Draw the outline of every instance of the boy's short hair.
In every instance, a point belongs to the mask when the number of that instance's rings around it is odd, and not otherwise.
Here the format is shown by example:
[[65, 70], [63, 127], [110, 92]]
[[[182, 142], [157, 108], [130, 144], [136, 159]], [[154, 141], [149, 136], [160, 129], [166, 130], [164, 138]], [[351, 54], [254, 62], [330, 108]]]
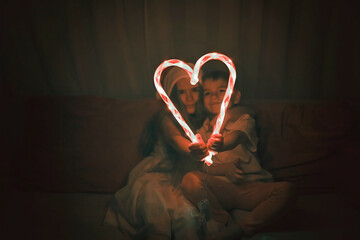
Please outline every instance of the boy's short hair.
[[[229, 76], [229, 72], [224, 72], [226, 71], [217, 70], [219, 71], [215, 71], [209, 72], [203, 75], [202, 80], [202, 84], [204, 84], [204, 82], [211, 79], [211, 80], [215, 81], [221, 79], [219, 80], [224, 80], [227, 84], [228, 82]], [[236, 89], [236, 84], [233, 90], [235, 92], [239, 92], [237, 93], [241, 94], [241, 92], [237, 87]], [[238, 103], [234, 104], [237, 105]]]
[[202, 78], [202, 80], [203, 82], [209, 79], [217, 80], [220, 79], [227, 81], [228, 81], [229, 77], [229, 73], [228, 72], [220, 71], [211, 71], [213, 72], [206, 73]]

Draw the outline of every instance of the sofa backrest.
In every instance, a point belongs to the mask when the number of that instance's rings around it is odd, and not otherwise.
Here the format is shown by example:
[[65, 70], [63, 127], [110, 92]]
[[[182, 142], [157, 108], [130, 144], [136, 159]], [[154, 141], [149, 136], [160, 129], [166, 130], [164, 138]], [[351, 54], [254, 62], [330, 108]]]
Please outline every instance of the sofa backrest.
[[129, 172], [141, 159], [138, 143], [142, 132], [145, 126], [154, 113], [158, 111], [162, 105], [155, 99], [147, 99], [127, 101], [107, 98], [82, 96], [80, 97], [34, 97], [17, 101], [17, 122], [15, 127], [18, 137], [14, 142], [13, 167], [17, 176], [17, 185], [19, 189], [33, 191], [78, 192], [112, 192], [124, 185]]
[[278, 181], [283, 180], [293, 182], [298, 188], [300, 193], [326, 192], [333, 191], [337, 188], [341, 188], [339, 179], [346, 179], [352, 168], [359, 165], [358, 162], [360, 154], [356, 151], [354, 146], [360, 143], [354, 132], [359, 132], [357, 125], [357, 120], [359, 116], [354, 109], [350, 108], [348, 104], [342, 101], [316, 102], [310, 102], [302, 103], [298, 102], [276, 101], [255, 101], [247, 103], [255, 110], [259, 137], [260, 139], [258, 150], [259, 158], [264, 168], [268, 169]]
[[[141, 160], [138, 144], [143, 130], [152, 116], [163, 107], [162, 101], [156, 99], [124, 100], [88, 96], [66, 97], [45, 97], [31, 97], [8, 102], [6, 118], [2, 120], [8, 145], [7, 150], [11, 157], [8, 175], [14, 176], [9, 181], [22, 191], [85, 192], [113, 192], [125, 185], [129, 171]], [[317, 191], [333, 188], [334, 183], [328, 180], [329, 169], [337, 165], [339, 149], [347, 145], [355, 124], [352, 112], [343, 102], [313, 103], [291, 103], [284, 101], [247, 101], [245, 105], [254, 109], [260, 141], [258, 148], [258, 153], [263, 166], [271, 172], [277, 180], [290, 180], [302, 188]]]

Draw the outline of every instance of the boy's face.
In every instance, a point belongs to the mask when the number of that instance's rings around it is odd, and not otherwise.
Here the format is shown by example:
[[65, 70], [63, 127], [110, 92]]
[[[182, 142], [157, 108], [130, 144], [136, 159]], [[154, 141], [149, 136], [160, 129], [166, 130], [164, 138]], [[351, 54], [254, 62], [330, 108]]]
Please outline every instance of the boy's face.
[[[213, 79], [206, 79], [203, 81], [204, 97], [204, 105], [207, 111], [212, 114], [219, 114], [222, 102], [226, 91], [227, 85], [228, 80], [222, 79], [220, 78], [215, 80]], [[234, 103], [237, 104], [240, 100], [240, 92], [234, 89], [233, 94], [231, 98], [229, 103], [228, 108], [231, 108]]]
[[213, 114], [218, 114], [220, 111], [221, 104], [226, 91], [227, 85], [227, 81], [223, 79], [215, 79], [217, 80], [211, 79], [207, 79], [203, 82], [204, 96], [204, 105], [208, 112], [212, 113]]

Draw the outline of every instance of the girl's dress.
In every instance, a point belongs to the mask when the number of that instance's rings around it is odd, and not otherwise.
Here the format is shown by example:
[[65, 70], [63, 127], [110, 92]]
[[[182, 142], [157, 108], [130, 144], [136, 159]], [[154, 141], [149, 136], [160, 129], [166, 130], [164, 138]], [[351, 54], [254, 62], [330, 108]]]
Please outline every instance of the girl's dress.
[[170, 161], [165, 158], [165, 148], [161, 141], [156, 144], [154, 152], [139, 163], [130, 173], [127, 185], [115, 193], [115, 197], [108, 209], [104, 221], [104, 223], [118, 228], [132, 239], [136, 239], [156, 234], [164, 237], [170, 239], [172, 234], [178, 239], [196, 239], [197, 235], [196, 224], [194, 216], [197, 211], [193, 205], [184, 197], [179, 187], [175, 187], [171, 180], [171, 171], [157, 171], [158, 165], [173, 165]]

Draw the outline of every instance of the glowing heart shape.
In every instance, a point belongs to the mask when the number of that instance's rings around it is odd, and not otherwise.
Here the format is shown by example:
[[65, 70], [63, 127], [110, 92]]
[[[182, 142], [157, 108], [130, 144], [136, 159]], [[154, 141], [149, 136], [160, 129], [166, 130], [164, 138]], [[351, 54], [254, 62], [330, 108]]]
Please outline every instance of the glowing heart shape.
[[[211, 60], [219, 60], [223, 62], [228, 68], [230, 73], [229, 78], [228, 84], [221, 106], [220, 111], [212, 134], [218, 133], [220, 131], [233, 90], [235, 84], [236, 76], [236, 72], [234, 64], [230, 58], [222, 54], [214, 52], [206, 54], [199, 59], [197, 61], [193, 69], [188, 65], [181, 60], [173, 59], [167, 60], [160, 64], [156, 70], [154, 76], [154, 83], [157, 90], [160, 96], [163, 100], [175, 118], [184, 130], [186, 134], [192, 142], [198, 142], [197, 138], [174, 105], [164, 90], [161, 85], [161, 75], [164, 69], [168, 67], [175, 66], [179, 67], [185, 70], [191, 79], [190, 81], [192, 85], [196, 85], [199, 80], [198, 76], [202, 65]], [[210, 155], [203, 159], [207, 165], [211, 165], [212, 163], [211, 157], [217, 153], [210, 151]]]

